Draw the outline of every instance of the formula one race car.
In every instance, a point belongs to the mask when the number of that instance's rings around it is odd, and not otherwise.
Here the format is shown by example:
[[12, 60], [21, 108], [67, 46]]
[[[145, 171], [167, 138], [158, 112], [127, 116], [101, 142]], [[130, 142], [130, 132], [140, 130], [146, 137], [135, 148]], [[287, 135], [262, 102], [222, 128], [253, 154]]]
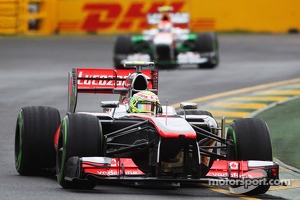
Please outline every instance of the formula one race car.
[[164, 68], [170, 68], [185, 64], [196, 64], [200, 68], [213, 68], [219, 64], [219, 50], [217, 36], [215, 32], [191, 33], [189, 29], [189, 13], [171, 13], [172, 7], [160, 7], [159, 9], [160, 13], [152, 13], [147, 15], [148, 24], [152, 26], [156, 25], [156, 27], [145, 31], [140, 35], [124, 35], [118, 36], [115, 42], [113, 60], [115, 68], [119, 69], [123, 69], [123, 62], [136, 60], [151, 61], [155, 62], [157, 67]]
[[[100, 69], [74, 68], [69, 74], [69, 95], [68, 112], [61, 121], [59, 112], [56, 108], [41, 106], [30, 106], [22, 108], [18, 115], [15, 134], [15, 160], [17, 172], [21, 175], [27, 175], [36, 174], [45, 169], [55, 169], [59, 184], [64, 188], [78, 188], [91, 189], [95, 187], [98, 182], [116, 181], [134, 183], [191, 183], [226, 180], [230, 186], [232, 192], [258, 194], [265, 193], [269, 188], [271, 183], [279, 178], [279, 166], [272, 159], [272, 150], [268, 128], [265, 122], [259, 119], [246, 118], [234, 120], [230, 125], [225, 136], [225, 117], [220, 127], [209, 111], [198, 110], [196, 103], [181, 103], [181, 110], [177, 111], [171, 106], [161, 104], [157, 96], [158, 92], [158, 71], [153, 68], [154, 62], [126, 62], [124, 68], [133, 68], [137, 69]], [[117, 101], [101, 101], [102, 112], [75, 112], [77, 99], [79, 93], [119, 94], [121, 98]]]

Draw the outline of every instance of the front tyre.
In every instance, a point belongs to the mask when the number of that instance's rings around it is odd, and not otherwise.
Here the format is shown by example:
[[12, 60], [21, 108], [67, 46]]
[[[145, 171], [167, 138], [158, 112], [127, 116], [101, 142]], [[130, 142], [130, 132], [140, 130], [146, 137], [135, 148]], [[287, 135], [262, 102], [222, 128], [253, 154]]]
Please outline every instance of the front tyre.
[[202, 33], [198, 35], [197, 36], [195, 43], [195, 48], [196, 52], [200, 53], [201, 57], [205, 57], [209, 60], [207, 62], [199, 64], [198, 65], [199, 68], [212, 68], [216, 67], [219, 63], [219, 48], [218, 41], [216, 33]]
[[[227, 132], [227, 139], [226, 137], [227, 142], [233, 144], [227, 146], [227, 160], [250, 160], [273, 161], [271, 141], [268, 126], [262, 119], [250, 118], [244, 118], [242, 119], [238, 119], [233, 121], [230, 125]], [[260, 185], [252, 190], [246, 193], [249, 194], [263, 194], [267, 192], [270, 187], [269, 185]], [[234, 191], [234, 187], [230, 188]]]
[[113, 53], [113, 59], [114, 67], [117, 69], [124, 69], [124, 67], [122, 61], [122, 60], [126, 60], [128, 55], [133, 53], [133, 45], [131, 40], [131, 36], [127, 35], [120, 35], [122, 36], [118, 36], [115, 42]]
[[96, 185], [96, 181], [88, 179], [70, 181], [65, 179], [66, 169], [65, 167], [68, 159], [74, 156], [80, 157], [84, 157], [103, 156], [103, 138], [101, 124], [96, 116], [85, 114], [74, 114], [68, 114], [63, 120], [61, 124], [60, 134], [58, 143], [57, 160], [57, 164], [56, 168], [57, 174], [57, 179], [59, 183], [63, 188], [70, 189], [93, 189]]
[[17, 172], [21, 175], [34, 175], [40, 173], [42, 169], [50, 169], [55, 168], [55, 157], [56, 155], [54, 145], [54, 136], [57, 129], [60, 123], [60, 115], [58, 110], [54, 108], [49, 107], [37, 106], [30, 106], [22, 108], [19, 112], [15, 132], [15, 164]]

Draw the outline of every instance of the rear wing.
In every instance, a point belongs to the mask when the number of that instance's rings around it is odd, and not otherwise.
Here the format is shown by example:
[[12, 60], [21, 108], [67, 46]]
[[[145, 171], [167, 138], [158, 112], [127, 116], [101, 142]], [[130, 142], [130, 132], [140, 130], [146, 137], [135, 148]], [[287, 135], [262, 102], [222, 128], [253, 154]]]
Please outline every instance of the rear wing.
[[150, 69], [144, 70], [138, 69], [109, 69], [87, 68], [73, 68], [71, 73], [70, 71], [68, 77], [69, 81], [68, 86], [68, 112], [75, 112], [77, 100], [78, 93], [91, 93], [98, 94], [102, 93], [111, 94], [119, 94], [124, 96], [131, 95], [133, 89], [137, 91], [147, 89], [157, 93], [158, 87], [158, 71]]
[[[174, 27], [188, 28], [189, 26], [190, 21], [190, 17], [189, 13], [182, 12], [179, 12], [175, 13], [169, 13], [171, 21]], [[147, 14], [147, 21], [149, 25], [156, 25], [160, 22], [162, 17], [162, 13], [151, 13]]]

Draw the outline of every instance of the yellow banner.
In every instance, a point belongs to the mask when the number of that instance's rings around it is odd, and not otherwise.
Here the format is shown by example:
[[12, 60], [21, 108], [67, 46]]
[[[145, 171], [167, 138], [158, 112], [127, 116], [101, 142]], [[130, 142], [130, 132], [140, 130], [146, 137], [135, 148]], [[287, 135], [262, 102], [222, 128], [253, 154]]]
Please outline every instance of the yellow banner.
[[[189, 10], [192, 14], [192, 19], [206, 18], [211, 20], [214, 25], [214, 29], [218, 31], [238, 31], [261, 32], [288, 33], [289, 31], [296, 30], [300, 31], [300, 11], [299, 13], [300, 4], [300, 0], [191, 0], [190, 5], [192, 5]], [[202, 27], [192, 26], [193, 29], [199, 30]]]
[[[167, 0], [159, 1], [151, 0], [147, 1], [143, 0], [128, 0], [124, 1], [120, 0], [109, 0], [111, 1], [103, 0], [92, 1], [78, 0], [77, 1], [71, 0], [60, 0], [59, 3], [58, 30], [61, 32], [85, 32], [108, 33], [127, 33], [138, 32], [149, 27], [146, 20], [146, 14], [150, 12], [157, 12], [157, 8], [164, 5], [172, 5], [175, 12], [182, 11], [188, 11], [188, 7], [189, 1], [185, 0]], [[68, 7], [68, 9], [64, 8]]]
[[56, 21], [57, 13], [57, 7], [56, 2], [59, 0], [0, 0], [0, 34], [43, 34], [45, 35], [52, 34], [56, 31], [57, 25], [57, 19]]
[[273, 32], [277, 33], [286, 32], [300, 29], [300, 12], [298, 11], [300, 4], [300, 0], [250, 0], [246, 1], [236, 0], [145, 0], [85, 0], [58, 0], [58, 32], [92, 32], [102, 34], [127, 33], [135, 33], [143, 30], [149, 28], [146, 21], [146, 14], [150, 12], [157, 12], [157, 7], [165, 5], [173, 6], [175, 12], [189, 12], [191, 17], [190, 24], [191, 31], [205, 31], [209, 30], [218, 31], [238, 31], [261, 32]]
[[174, 12], [186, 12], [190, 13], [190, 27], [193, 32], [208, 31], [235, 31], [279, 33], [296, 32], [300, 30], [300, 0], [198, 0], [0, 0], [0, 33], [50, 34], [57, 33], [87, 33], [108, 34], [137, 33], [149, 28], [146, 18], [147, 13], [152, 13], [157, 12], [157, 8], [161, 6], [172, 6]]
[[218, 31], [237, 31], [285, 33], [292, 30], [300, 30], [300, 12], [298, 11], [300, 4], [299, 0], [242, 0], [164, 0], [116, 0], [112, 1], [104, 0], [58, 0], [58, 32], [91, 32], [103, 34], [126, 33], [135, 33], [148, 28], [145, 15], [149, 12], [156, 12], [158, 6], [168, 5], [173, 6], [175, 12], [189, 12], [191, 17], [190, 26], [192, 31], [205, 31], [209, 30]]
[[18, 17], [17, 19], [18, 13], [18, 9], [19, 3], [16, 1], [11, 1], [13, 0], [7, 1], [8, 0], [3, 1], [3, 0], [0, 3], [0, 34], [13, 34], [17, 33], [18, 25]]

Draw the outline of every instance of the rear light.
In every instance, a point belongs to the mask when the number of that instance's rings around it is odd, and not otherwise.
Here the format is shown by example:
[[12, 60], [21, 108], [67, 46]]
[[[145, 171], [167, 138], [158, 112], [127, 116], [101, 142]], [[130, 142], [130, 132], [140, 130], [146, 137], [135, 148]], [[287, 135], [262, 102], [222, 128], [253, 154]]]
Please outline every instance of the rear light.
[[272, 178], [279, 178], [279, 173], [278, 175], [279, 170], [278, 166], [275, 166], [271, 168], [271, 172]]

